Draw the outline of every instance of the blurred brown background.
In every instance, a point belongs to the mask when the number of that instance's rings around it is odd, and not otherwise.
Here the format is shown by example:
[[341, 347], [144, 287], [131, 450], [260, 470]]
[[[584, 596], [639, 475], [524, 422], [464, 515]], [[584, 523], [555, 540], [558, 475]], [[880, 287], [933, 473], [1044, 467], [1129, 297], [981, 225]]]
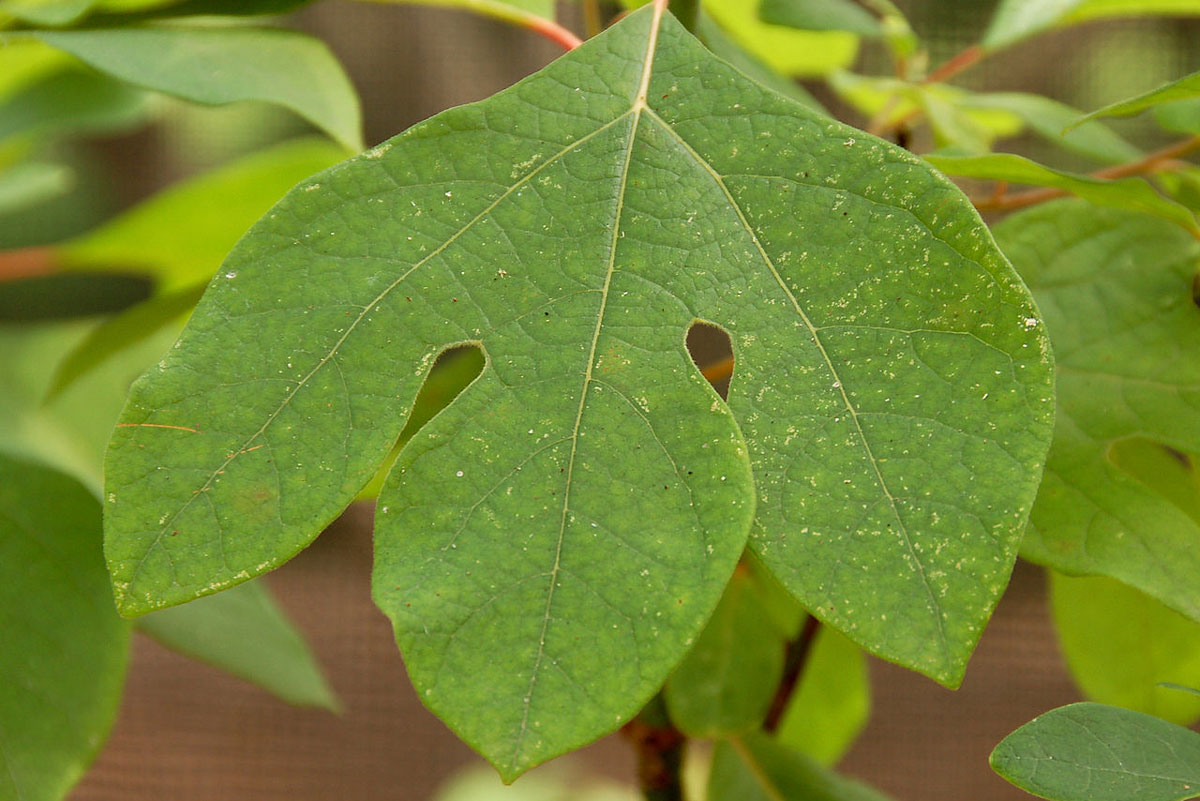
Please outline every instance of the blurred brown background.
[[[227, 799], [310, 801], [338, 799], [421, 801], [430, 798], [441, 781], [477, 758], [422, 706], [412, 691], [386, 621], [369, 600], [371, 509], [355, 505], [310, 548], [267, 580], [309, 639], [346, 707], [344, 715], [290, 708], [249, 685], [137, 637], [122, 712], [109, 745], [71, 797], [75, 801], [209, 801]], [[1028, 799], [990, 772], [987, 754], [1003, 736], [1042, 711], [1078, 698], [1056, 652], [1040, 571], [1023, 563], [985, 635], [960, 690], [952, 693], [915, 674], [875, 661], [873, 721], [841, 767], [905, 801]], [[490, 20], [436, 9], [320, 2], [293, 20], [326, 40], [347, 66], [363, 98], [368, 144], [373, 144], [448, 106], [480, 99], [512, 83], [558, 55], [553, 45]], [[1038, 91], [1090, 108], [1198, 67], [1195, 24], [1153, 22], [1092, 26], [1084, 33], [1055, 34], [986, 64], [966, 82], [998, 89]], [[201, 168], [280, 136], [294, 122], [235, 110], [183, 112], [185, 123], [96, 144], [99, 178], [117, 191], [110, 207], [81, 211], [79, 227]], [[934, 3], [901, 3], [933, 44], [935, 63], [978, 36], [993, 2]], [[632, 759], [624, 743], [611, 737], [584, 752], [589, 765], [614, 777], [632, 777]], [[1098, 57], [1097, 41], [1116, 52], [1136, 40], [1138, 57], [1117, 63]]]

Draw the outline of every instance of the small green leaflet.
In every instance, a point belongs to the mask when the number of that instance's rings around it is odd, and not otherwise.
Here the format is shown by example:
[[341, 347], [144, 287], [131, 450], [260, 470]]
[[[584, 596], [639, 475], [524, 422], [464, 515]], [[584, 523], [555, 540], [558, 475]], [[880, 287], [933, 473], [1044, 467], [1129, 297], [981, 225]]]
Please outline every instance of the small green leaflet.
[[1095, 20], [1124, 17], [1167, 16], [1200, 16], [1200, 0], [1001, 0], [983, 39], [983, 46], [991, 50], [1003, 48], [1023, 39], [1054, 27], [1062, 27]]
[[339, 701], [323, 675], [319, 665], [299, 631], [287, 617], [262, 580], [245, 583], [222, 593], [148, 615], [137, 620], [139, 629], [167, 647], [212, 665], [259, 686], [293, 705], [319, 707], [334, 711], [340, 708]]
[[[252, 100], [268, 102], [289, 108], [353, 151], [361, 149], [361, 115], [357, 95], [338, 61], [321, 41], [297, 32], [280, 29], [232, 27], [188, 27], [162, 24], [125, 27], [15, 33], [0, 36], [0, 40], [32, 37], [72, 55], [94, 68], [133, 85], [162, 92], [198, 103], [213, 105]], [[221, 70], [213, 70], [212, 64], [222, 64]]]
[[689, 737], [702, 738], [744, 733], [760, 727], [770, 705], [783, 671], [785, 647], [785, 633], [772, 618], [766, 607], [766, 600], [754, 576], [747, 570], [739, 569], [734, 574], [706, 627], [665, 686], [664, 697], [672, 722]]
[[714, 750], [707, 795], [708, 801], [789, 801], [793, 799], [808, 801], [887, 801], [887, 797], [865, 784], [836, 774], [802, 753], [768, 737], [760, 732], [719, 742]]
[[994, 93], [975, 93], [959, 90], [962, 94], [954, 100], [968, 111], [1008, 112], [1016, 115], [1024, 126], [1048, 143], [1105, 163], [1122, 163], [1140, 158], [1143, 154], [1139, 149], [1101, 123], [1095, 121], [1084, 123], [1068, 131], [1063, 130], [1081, 115], [1077, 109], [1040, 95], [1014, 92]]
[[760, 16], [764, 22], [807, 30], [842, 30], [866, 36], [879, 36], [883, 33], [880, 21], [863, 7], [849, 0], [762, 0], [759, 9]]
[[1191, 100], [1200, 97], [1200, 72], [1196, 72], [1132, 98], [1105, 106], [1081, 117], [1072, 124], [1071, 128], [1101, 117], [1126, 117], [1136, 115], [1147, 109], [1178, 101]]
[[1152, 217], [1102, 209], [1076, 201], [1058, 201], [1014, 215], [994, 228], [999, 242], [1033, 290], [1053, 338], [1057, 360], [1059, 403], [1055, 437], [1021, 555], [1073, 575], [1106, 575], [1125, 582], [1195, 620], [1200, 620], [1200, 552], [1200, 524], [1169, 498], [1113, 463], [1111, 448], [1129, 437], [1145, 438], [1182, 451], [1200, 451], [1200, 425], [1195, 411], [1200, 402], [1200, 313], [1192, 297], [1200, 244], [1180, 228]]
[[934, 166], [950, 175], [1058, 188], [1101, 206], [1151, 214], [1170, 221], [1200, 236], [1195, 215], [1186, 207], [1156, 192], [1150, 184], [1139, 178], [1125, 178], [1114, 180], [1103, 180], [1053, 169], [1016, 155], [1004, 152], [977, 156], [958, 156], [930, 154], [925, 157]]
[[859, 647], [838, 632], [823, 625], [817, 631], [798, 683], [789, 700], [787, 708], [776, 732], [779, 741], [827, 766], [835, 765], [851, 746], [867, 724], [870, 715], [871, 699], [870, 680], [866, 656]]
[[1182, 801], [1200, 795], [1200, 734], [1143, 713], [1094, 703], [1079, 703], [1053, 709], [1021, 727], [998, 744], [990, 758], [993, 769], [1006, 780], [1031, 793], [1053, 801]]
[[[657, 6], [639, 11], [528, 79], [489, 100], [445, 112], [369, 152], [303, 182], [250, 231], [225, 262], [174, 349], [135, 385], [107, 455], [107, 554], [121, 610], [134, 615], [223, 589], [279, 565], [304, 547], [365, 485], [391, 448], [430, 365], [447, 346], [476, 342], [487, 358], [481, 375], [404, 447], [381, 492], [376, 523], [375, 600], [393, 621], [411, 678], [425, 702], [510, 779], [533, 765], [590, 741], [628, 720], [657, 691], [709, 617], [734, 569], [757, 511], [751, 547], [807, 608], [872, 651], [955, 685], [1009, 574], [1048, 443], [1053, 402], [1048, 344], [1031, 300], [960, 191], [909, 153], [822, 117], [752, 82], [712, 56]], [[729, 330], [738, 360], [728, 406], [714, 393], [685, 352], [685, 333], [699, 319]]]
[[0, 453], [0, 630], [4, 634], [0, 653], [0, 798], [9, 801], [59, 801], [80, 777], [103, 743], [116, 714], [127, 661], [130, 626], [114, 612], [101, 554], [100, 504], [80, 483], [54, 470]]

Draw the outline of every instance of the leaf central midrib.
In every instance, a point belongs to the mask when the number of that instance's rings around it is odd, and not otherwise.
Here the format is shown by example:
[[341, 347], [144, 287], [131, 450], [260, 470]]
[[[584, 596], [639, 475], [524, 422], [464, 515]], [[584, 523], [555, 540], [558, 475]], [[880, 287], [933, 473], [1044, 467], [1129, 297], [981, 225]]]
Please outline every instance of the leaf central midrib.
[[553, 599], [561, 564], [562, 548], [568, 521], [573, 472], [577, 455], [579, 435], [586, 404], [588, 390], [592, 382], [596, 356], [616, 264], [616, 255], [633, 151], [643, 111], [647, 110], [646, 99], [653, 66], [655, 50], [665, 2], [656, 2], [650, 29], [638, 88], [629, 111], [616, 119], [632, 115], [616, 197], [605, 277], [601, 292], [601, 299], [591, 340], [575, 420], [570, 438], [571, 446], [566, 469], [560, 524], [536, 654], [531, 670], [529, 683], [523, 699], [523, 712], [510, 763], [517, 766], [528, 729], [533, 693], [545, 652], [545, 643], [551, 617]]
[[940, 607], [896, 504], [895, 498], [888, 487], [863, 429], [856, 409], [850, 400], [845, 385], [819, 336], [817, 327], [812, 323], [795, 295], [787, 285], [760, 241], [738, 203], [726, 185], [720, 173], [665, 120], [649, 107], [647, 112], [713, 180], [736, 215], [741, 226], [750, 238], [760, 257], [786, 296], [808, 332], [812, 341], [817, 348], [841, 396], [844, 406], [854, 425], [880, 489], [886, 498], [900, 534], [912, 559], [929, 601], [937, 627], [938, 645], [944, 660], [948, 661], [948, 644]]

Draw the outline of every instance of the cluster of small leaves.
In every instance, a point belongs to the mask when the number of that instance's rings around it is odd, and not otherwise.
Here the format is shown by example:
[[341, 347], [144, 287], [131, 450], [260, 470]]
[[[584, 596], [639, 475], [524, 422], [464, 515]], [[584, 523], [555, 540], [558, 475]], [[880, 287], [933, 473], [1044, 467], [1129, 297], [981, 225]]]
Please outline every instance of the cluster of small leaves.
[[[55, 466], [99, 493], [99, 454], [127, 385], [191, 319], [166, 357], [134, 384], [105, 458], [105, 554], [120, 611], [165, 644], [219, 665], [295, 703], [337, 706], [304, 644], [255, 578], [297, 554], [353, 499], [378, 496], [374, 600], [391, 619], [412, 680], [425, 703], [508, 779], [627, 723], [659, 692], [675, 731], [716, 740], [707, 797], [877, 799], [875, 791], [828, 772], [866, 721], [865, 650], [955, 686], [1020, 553], [1053, 569], [1053, 609], [1069, 667], [1088, 696], [1188, 723], [1200, 704], [1158, 683], [1200, 684], [1196, 406], [1200, 404], [1195, 300], [1200, 172], [1182, 157], [1200, 147], [1200, 83], [1194, 75], [1087, 115], [1040, 95], [969, 91], [946, 82], [960, 69], [1042, 31], [1102, 18], [1151, 14], [1200, 15], [1200, 1], [1002, 0], [980, 44], [930, 73], [919, 36], [891, 0], [706, 0], [690, 34], [655, 2], [498, 96], [442, 114], [342, 164], [361, 147], [359, 105], [349, 80], [322, 42], [297, 32], [235, 17], [285, 13], [305, 0], [0, 0], [0, 216], [70, 191], [72, 171], [36, 142], [126, 129], [153, 118], [152, 91], [207, 105], [258, 100], [292, 111], [332, 139], [288, 142], [172, 188], [121, 217], [36, 255], [55, 274], [0, 286], [1, 344], [36, 380], [0, 387], [0, 449]], [[1186, 798], [1199, 763], [1168, 723], [1092, 705], [1053, 711], [1013, 735], [992, 756], [1001, 775], [1046, 798]], [[44, 682], [39, 696], [92, 709], [88, 731], [53, 741], [22, 733], [39, 713], [0, 697], [0, 741], [14, 731], [29, 750], [7, 760], [17, 798], [61, 798], [112, 721], [128, 634], [100, 595], [67, 598], [52, 581], [0, 601], [0, 617], [32, 640], [53, 616], [107, 620], [86, 643], [107, 667], [82, 684], [0, 661], [0, 676]], [[39, 538], [98, 557], [95, 500], [66, 475], [4, 461], [0, 467], [40, 483], [0, 494], [6, 564], [36, 564]], [[683, 344], [698, 322], [725, 329], [736, 361], [727, 399], [714, 393]], [[929, 133], [924, 159], [833, 120], [793, 77], [818, 75], [880, 135]], [[573, 45], [547, 0], [427, 0], [495, 16]], [[1099, 121], [1148, 111], [1185, 141], [1148, 154]], [[994, 149], [1024, 131], [1102, 167], [1086, 175]], [[1074, 194], [1004, 220], [991, 236], [968, 200], [942, 174], [1001, 183], [975, 207], [1002, 211]], [[86, 525], [20, 518], [30, 496], [49, 482]], [[897, 66], [895, 77], [850, 74], [859, 46], [882, 46]], [[26, 299], [50, 289], [58, 304], [36, 313]], [[1076, 728], [1104, 747], [1080, 746]], [[1152, 648], [1127, 644], [1150, 631]]]

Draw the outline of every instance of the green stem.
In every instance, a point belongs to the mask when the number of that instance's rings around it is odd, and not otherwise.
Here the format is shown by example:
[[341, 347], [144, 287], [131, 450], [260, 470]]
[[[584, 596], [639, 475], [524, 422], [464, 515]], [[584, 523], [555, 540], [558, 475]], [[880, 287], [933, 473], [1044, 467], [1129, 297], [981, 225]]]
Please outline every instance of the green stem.
[[684, 801], [681, 777], [681, 770], [687, 738], [670, 722], [661, 693], [654, 697], [638, 715], [621, 729], [621, 733], [633, 746], [637, 755], [639, 784], [646, 801]]
[[670, 0], [668, 8], [684, 27], [690, 32], [696, 34], [699, 17], [700, 5], [700, 0]]

